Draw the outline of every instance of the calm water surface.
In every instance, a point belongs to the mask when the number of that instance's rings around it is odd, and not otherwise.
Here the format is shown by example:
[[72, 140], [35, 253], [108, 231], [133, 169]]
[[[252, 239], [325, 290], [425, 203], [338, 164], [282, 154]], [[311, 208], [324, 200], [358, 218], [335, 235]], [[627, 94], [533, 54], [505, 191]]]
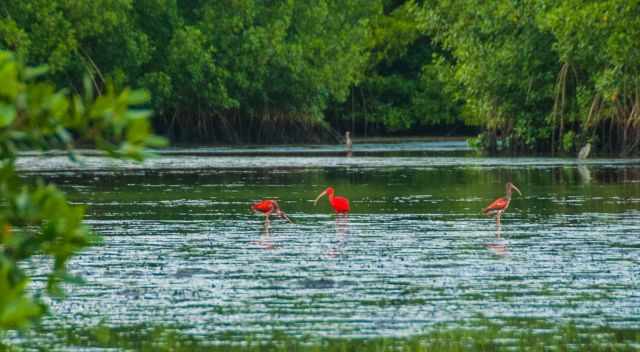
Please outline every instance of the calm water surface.
[[[640, 165], [637, 160], [593, 159], [585, 163], [555, 158], [481, 158], [469, 156], [465, 146], [434, 143], [360, 146], [352, 158], [335, 155], [316, 155], [318, 150], [292, 147], [299, 156], [287, 157], [285, 148], [259, 149], [256, 155], [240, 155], [249, 149], [174, 150], [144, 164], [114, 163], [92, 155], [80, 165], [69, 165], [62, 156], [27, 156], [18, 164], [26, 176], [40, 175], [62, 186], [74, 202], [88, 206], [87, 223], [104, 236], [103, 243], [82, 253], [70, 263], [71, 271], [84, 277], [86, 284], [68, 287], [68, 298], [51, 302], [53, 316], [45, 319], [44, 326], [63, 324], [93, 325], [102, 322], [108, 325], [152, 324], [176, 326], [183, 333], [210, 338], [225, 332], [268, 334], [273, 330], [283, 330], [293, 335], [348, 336], [401, 336], [420, 333], [439, 323], [464, 324], [485, 318], [514, 329], [511, 318], [538, 318], [556, 322], [575, 322], [579, 325], [640, 328]], [[495, 222], [479, 211], [496, 197], [502, 196], [507, 181], [517, 184], [524, 196], [515, 195], [497, 239]], [[249, 204], [264, 197], [276, 198], [296, 224], [273, 220], [271, 228], [265, 228], [260, 217], [249, 212]], [[325, 198], [316, 208], [311, 201], [328, 185], [351, 200], [352, 214], [345, 218], [333, 215]]]

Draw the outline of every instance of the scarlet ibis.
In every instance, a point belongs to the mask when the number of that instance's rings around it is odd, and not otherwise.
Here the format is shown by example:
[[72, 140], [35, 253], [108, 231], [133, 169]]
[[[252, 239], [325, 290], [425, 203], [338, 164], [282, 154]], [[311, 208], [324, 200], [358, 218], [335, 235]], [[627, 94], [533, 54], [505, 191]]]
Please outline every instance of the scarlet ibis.
[[500, 218], [502, 213], [506, 211], [511, 201], [512, 189], [514, 189], [521, 195], [522, 195], [519, 189], [515, 185], [510, 182], [506, 183], [506, 196], [497, 199], [488, 206], [482, 210], [486, 215], [496, 215], [496, 222], [499, 227], [500, 225]]
[[348, 213], [350, 210], [349, 201], [347, 198], [340, 196], [334, 196], [335, 192], [332, 187], [328, 187], [321, 193], [317, 197], [314, 201], [314, 205], [317, 205], [318, 200], [323, 196], [327, 194], [329, 201], [330, 205], [332, 206], [336, 213]]
[[266, 199], [251, 205], [251, 211], [255, 213], [256, 212], [262, 212], [265, 216], [265, 222], [267, 223], [271, 222], [269, 218], [272, 213], [275, 212], [277, 216], [281, 217], [281, 218], [285, 219], [291, 223], [293, 223], [289, 217], [283, 212], [278, 204], [276, 200], [270, 200]]

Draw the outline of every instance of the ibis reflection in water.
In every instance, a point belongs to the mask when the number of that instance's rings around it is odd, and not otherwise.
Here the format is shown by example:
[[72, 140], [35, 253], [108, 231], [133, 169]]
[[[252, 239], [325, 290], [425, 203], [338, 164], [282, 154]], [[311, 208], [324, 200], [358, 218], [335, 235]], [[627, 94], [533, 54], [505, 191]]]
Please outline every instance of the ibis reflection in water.
[[496, 239], [496, 240], [486, 244], [485, 246], [488, 250], [497, 255], [502, 256], [506, 256], [510, 255], [509, 251], [508, 250], [508, 245], [507, 241], [499, 238]]
[[326, 255], [331, 258], [335, 258], [341, 254], [347, 242], [349, 234], [349, 217], [347, 213], [340, 213], [336, 215], [335, 224], [336, 240], [336, 244], [329, 249]]
[[257, 240], [252, 241], [251, 243], [254, 244], [263, 249], [269, 250], [274, 249], [274, 246], [272, 242], [271, 235], [271, 227], [270, 222], [265, 221], [262, 226], [260, 234], [260, 238]]

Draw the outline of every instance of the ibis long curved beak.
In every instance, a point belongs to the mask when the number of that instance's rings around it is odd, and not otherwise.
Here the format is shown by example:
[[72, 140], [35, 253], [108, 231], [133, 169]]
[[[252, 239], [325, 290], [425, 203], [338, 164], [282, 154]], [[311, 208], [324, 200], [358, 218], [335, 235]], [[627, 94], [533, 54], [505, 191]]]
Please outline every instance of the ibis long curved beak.
[[320, 194], [317, 197], [314, 201], [314, 206], [317, 205], [318, 200], [327, 193], [326, 190], [324, 191]]
[[522, 193], [520, 191], [515, 185], [511, 184], [511, 188], [515, 189], [519, 194], [520, 195], [522, 196]]

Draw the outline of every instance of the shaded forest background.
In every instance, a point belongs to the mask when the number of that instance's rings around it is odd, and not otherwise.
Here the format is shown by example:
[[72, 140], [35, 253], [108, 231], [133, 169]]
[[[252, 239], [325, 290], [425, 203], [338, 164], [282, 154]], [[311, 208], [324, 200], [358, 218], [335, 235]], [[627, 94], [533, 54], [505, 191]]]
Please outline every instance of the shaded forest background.
[[141, 87], [151, 91], [156, 130], [177, 142], [224, 143], [312, 142], [335, 139], [346, 129], [358, 136], [391, 134], [480, 133], [472, 142], [488, 152], [535, 153], [573, 153], [588, 141], [599, 151], [631, 156], [640, 150], [640, 0], [501, 0], [475, 3], [459, 0], [407, 1], [373, 0], [223, 0], [215, 1], [193, 0], [1, 0], [0, 5], [0, 48], [13, 50], [20, 59], [32, 65], [48, 64], [47, 78], [59, 87], [80, 91], [86, 74], [90, 72], [94, 89], [100, 94], [108, 85]]

